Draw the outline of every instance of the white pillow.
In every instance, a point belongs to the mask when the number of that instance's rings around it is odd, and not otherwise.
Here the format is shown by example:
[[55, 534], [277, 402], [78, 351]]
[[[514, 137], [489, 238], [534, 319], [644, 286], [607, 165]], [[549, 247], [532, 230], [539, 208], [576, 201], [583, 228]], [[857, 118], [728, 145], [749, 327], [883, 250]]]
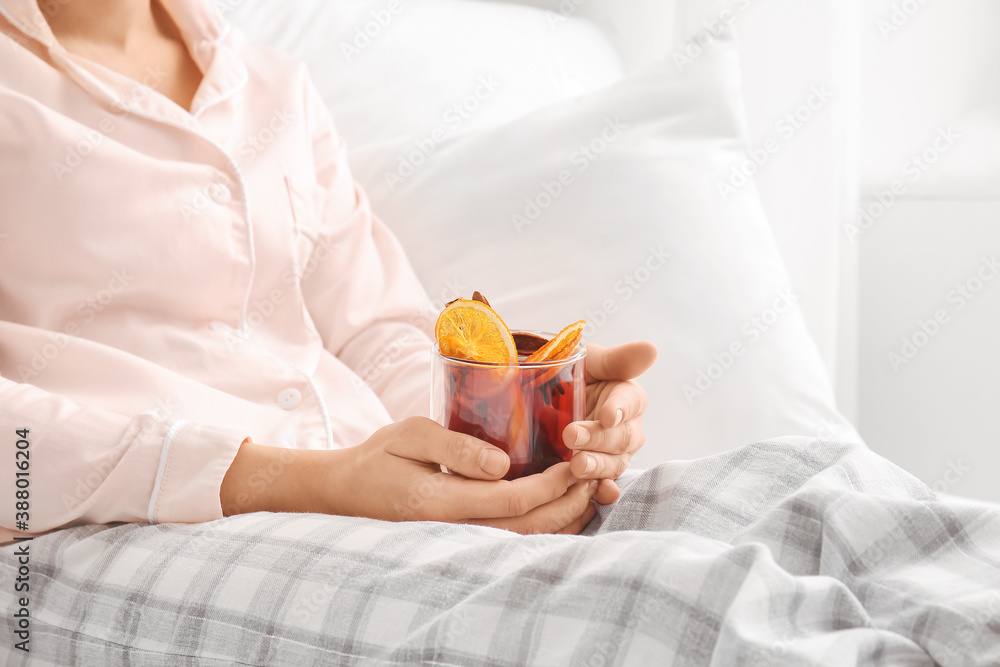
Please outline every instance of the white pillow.
[[651, 400], [645, 423], [649, 442], [634, 462], [642, 467], [664, 459], [702, 456], [758, 439], [795, 434], [858, 438], [837, 411], [827, 374], [797, 307], [788, 305], [789, 282], [752, 182], [721, 199], [717, 183], [746, 157], [738, 54], [732, 39], [726, 36], [681, 73], [668, 58], [604, 90], [541, 110], [503, 126], [453, 136], [430, 157], [400, 173], [416, 149], [411, 138], [358, 148], [350, 155], [355, 175], [368, 192], [373, 208], [399, 235], [430, 295], [443, 300], [480, 289], [513, 328], [556, 330], [582, 317], [590, 321], [589, 339], [606, 345], [647, 338], [660, 348], [659, 362], [643, 379]]
[[402, 136], [425, 139], [504, 122], [551, 103], [600, 88], [622, 78], [621, 58], [602, 33], [588, 21], [517, 4], [455, 0], [213, 0], [226, 17], [253, 39], [303, 59], [350, 147]]

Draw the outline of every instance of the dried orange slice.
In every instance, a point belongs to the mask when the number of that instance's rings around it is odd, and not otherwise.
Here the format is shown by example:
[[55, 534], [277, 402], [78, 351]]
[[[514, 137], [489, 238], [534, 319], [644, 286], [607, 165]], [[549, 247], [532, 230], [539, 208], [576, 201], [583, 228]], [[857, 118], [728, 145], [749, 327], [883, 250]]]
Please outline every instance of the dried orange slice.
[[568, 357], [576, 350], [582, 337], [582, 332], [587, 322], [582, 320], [574, 323], [564, 328], [547, 343], [525, 359], [523, 363], [534, 363], [558, 360]]
[[516, 346], [507, 325], [490, 306], [480, 301], [465, 299], [457, 299], [445, 307], [439, 316], [435, 326], [435, 336], [441, 353], [450, 357], [473, 361], [516, 365], [518, 360]]

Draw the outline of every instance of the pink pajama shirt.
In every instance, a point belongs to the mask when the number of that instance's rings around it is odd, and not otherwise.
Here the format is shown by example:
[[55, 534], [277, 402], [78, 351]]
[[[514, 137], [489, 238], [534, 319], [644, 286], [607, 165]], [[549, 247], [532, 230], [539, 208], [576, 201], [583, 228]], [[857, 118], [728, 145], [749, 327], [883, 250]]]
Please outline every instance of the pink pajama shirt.
[[[303, 66], [281, 54], [248, 42], [199, 0], [163, 0], [204, 77], [189, 112], [155, 91], [165, 73], [151, 70], [139, 83], [69, 53], [56, 42], [34, 0], [0, 0], [0, 543], [70, 525], [112, 522], [200, 522], [222, 517], [219, 494], [222, 480], [243, 439], [293, 448], [326, 449], [357, 445], [386, 423], [428, 411], [429, 332], [435, 313], [397, 241], [373, 213], [349, 171], [344, 145]], [[16, 501], [18, 462], [28, 460], [29, 496], [26, 514], [19, 515]]]

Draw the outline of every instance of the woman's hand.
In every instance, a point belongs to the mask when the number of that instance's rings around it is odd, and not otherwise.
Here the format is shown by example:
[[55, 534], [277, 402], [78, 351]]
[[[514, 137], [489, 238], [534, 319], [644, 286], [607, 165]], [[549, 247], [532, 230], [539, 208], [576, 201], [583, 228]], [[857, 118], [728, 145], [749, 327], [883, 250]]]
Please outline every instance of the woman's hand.
[[[568, 463], [555, 465], [543, 473], [512, 481], [501, 480], [510, 465], [505, 452], [473, 437], [449, 431], [427, 418], [412, 418], [380, 428], [369, 440], [355, 447], [334, 451], [290, 450], [244, 442], [223, 483], [220, 495], [225, 515], [262, 510], [324, 513], [390, 520], [429, 520], [487, 525], [523, 533], [579, 533], [596, 513], [591, 499], [597, 494], [599, 482], [575, 479]], [[455, 474], [442, 473], [441, 464]], [[269, 481], [264, 475], [273, 470]]]
[[651, 367], [657, 356], [656, 346], [648, 342], [635, 342], [611, 348], [588, 344], [586, 363], [587, 404], [585, 421], [574, 422], [564, 429], [563, 436], [565, 445], [575, 452], [571, 461], [571, 468], [576, 478], [607, 480], [601, 482], [600, 499], [602, 503], [614, 502], [619, 497], [619, 490], [612, 481], [625, 472], [633, 454], [643, 446], [645, 439], [641, 418], [647, 404], [646, 392], [633, 380]]

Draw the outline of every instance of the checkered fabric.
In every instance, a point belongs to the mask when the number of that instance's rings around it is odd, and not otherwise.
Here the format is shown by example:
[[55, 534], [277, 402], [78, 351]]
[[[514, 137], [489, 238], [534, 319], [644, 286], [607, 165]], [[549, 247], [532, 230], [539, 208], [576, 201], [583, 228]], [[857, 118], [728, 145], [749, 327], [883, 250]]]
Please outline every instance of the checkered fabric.
[[333, 516], [255, 513], [203, 524], [85, 526], [62, 530], [30, 542], [31, 653], [12, 650], [16, 546], [0, 548], [0, 662], [7, 665], [112, 666], [397, 664], [402, 665], [708, 665], [748, 667], [866, 665], [1000, 666], [1000, 507], [941, 502], [927, 486], [861, 446], [793, 438], [750, 445], [711, 458], [662, 464], [627, 481], [621, 501], [602, 511], [583, 536], [520, 536], [496, 529], [436, 523], [391, 523]]

